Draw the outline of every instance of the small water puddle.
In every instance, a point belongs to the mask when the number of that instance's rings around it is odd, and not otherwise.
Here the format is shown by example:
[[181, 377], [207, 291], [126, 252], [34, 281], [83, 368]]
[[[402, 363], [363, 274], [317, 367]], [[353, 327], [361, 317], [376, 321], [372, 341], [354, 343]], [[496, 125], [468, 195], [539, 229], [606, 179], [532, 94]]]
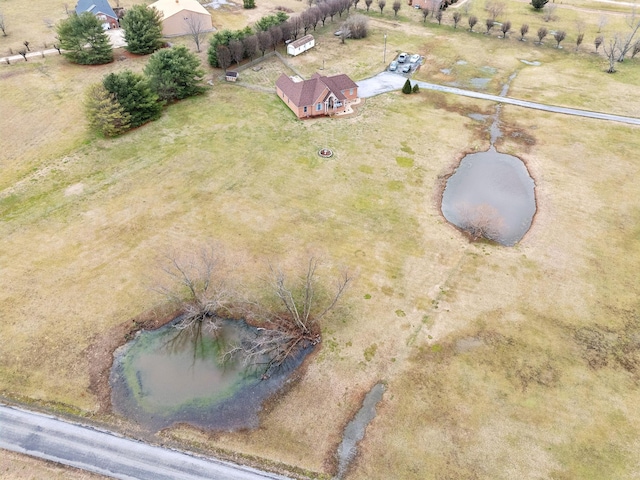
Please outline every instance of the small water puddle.
[[230, 345], [238, 344], [250, 336], [258, 334], [256, 329], [241, 321], [223, 320], [219, 329], [214, 332], [195, 329], [178, 330], [174, 323], [152, 331], [143, 331], [116, 352], [111, 373], [112, 404], [115, 411], [153, 430], [158, 430], [179, 422], [189, 423], [203, 428], [219, 430], [231, 430], [243, 428], [254, 428], [258, 426], [258, 415], [264, 401], [284, 385], [289, 374], [300, 365], [310, 348], [302, 352], [283, 367], [274, 372], [267, 378], [263, 378], [261, 370], [255, 366], [246, 366], [240, 356], [224, 361], [222, 355]]
[[343, 439], [338, 448], [337, 454], [338, 460], [338, 470], [337, 479], [341, 479], [345, 474], [350, 463], [357, 453], [357, 444], [363, 439], [366, 428], [376, 415], [376, 406], [382, 398], [385, 388], [385, 384], [377, 383], [365, 396], [362, 406], [355, 416], [347, 425], [343, 433]]

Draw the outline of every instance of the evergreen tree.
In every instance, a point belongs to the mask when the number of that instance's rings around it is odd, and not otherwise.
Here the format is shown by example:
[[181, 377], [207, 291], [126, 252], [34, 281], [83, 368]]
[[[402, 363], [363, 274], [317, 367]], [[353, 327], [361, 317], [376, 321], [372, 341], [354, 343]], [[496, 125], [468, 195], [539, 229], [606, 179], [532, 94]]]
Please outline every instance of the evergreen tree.
[[412, 93], [419, 93], [419, 87], [417, 83], [413, 86], [412, 91]]
[[531, 3], [530, 3], [533, 7], [533, 8], [537, 10], [541, 10], [548, 2], [550, 0], [531, 0]]
[[130, 122], [132, 129], [145, 123], [156, 119], [160, 117], [162, 110], [162, 104], [159, 100], [158, 95], [151, 89], [148, 79], [142, 75], [126, 70], [119, 73], [112, 73], [103, 78], [103, 84], [107, 91], [113, 94], [115, 98], [130, 116]]
[[104, 135], [108, 137], [112, 137], [125, 132], [130, 129], [130, 116], [112, 94], [107, 91], [102, 83], [91, 84], [85, 95], [85, 108], [90, 127], [99, 131]]
[[153, 54], [143, 72], [148, 77], [151, 87], [158, 95], [161, 100], [168, 101], [181, 99], [202, 93], [204, 89], [200, 84], [205, 72], [200, 68], [200, 60], [184, 46], [180, 45], [169, 49], [164, 49]]
[[162, 17], [160, 12], [154, 8], [149, 8], [144, 5], [135, 5], [128, 10], [121, 21], [121, 25], [124, 30], [124, 37], [127, 43], [126, 49], [131, 53], [144, 55], [152, 53], [162, 47]]
[[256, 8], [255, 0], [243, 0], [243, 7], [246, 9], [251, 9]]
[[74, 63], [88, 65], [110, 63], [113, 59], [113, 52], [112, 47], [100, 21], [95, 16], [88, 12], [85, 12], [79, 15], [74, 14], [60, 22], [57, 27], [57, 32], [59, 39], [59, 45], [60, 49], [65, 50], [64, 56]]
[[402, 89], [402, 93], [407, 94], [411, 94], [412, 92], [412, 87], [409, 79], [407, 79]]

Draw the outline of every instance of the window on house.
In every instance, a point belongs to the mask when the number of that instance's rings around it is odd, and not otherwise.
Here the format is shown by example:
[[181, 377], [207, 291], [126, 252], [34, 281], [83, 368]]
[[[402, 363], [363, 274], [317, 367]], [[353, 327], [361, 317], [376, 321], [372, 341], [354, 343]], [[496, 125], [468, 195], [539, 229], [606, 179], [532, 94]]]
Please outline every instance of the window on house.
[[316, 109], [317, 111], [321, 111], [322, 109], [322, 103], [318, 103], [316, 107]]
[[353, 89], [354, 88], [350, 89], [350, 95], [353, 95], [354, 92]]
[[306, 105], [303, 109], [303, 112], [306, 113], [307, 113], [308, 108]]

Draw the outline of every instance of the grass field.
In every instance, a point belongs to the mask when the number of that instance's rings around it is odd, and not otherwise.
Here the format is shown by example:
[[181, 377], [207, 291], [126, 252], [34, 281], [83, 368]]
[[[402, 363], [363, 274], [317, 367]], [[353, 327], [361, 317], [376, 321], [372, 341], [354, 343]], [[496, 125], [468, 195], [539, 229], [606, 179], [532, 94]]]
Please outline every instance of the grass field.
[[[530, 231], [515, 248], [468, 242], [439, 213], [442, 184], [465, 152], [488, 148], [488, 126], [470, 119], [468, 113], [494, 113], [491, 103], [433, 93], [406, 96], [395, 92], [366, 100], [355, 117], [299, 122], [275, 95], [217, 82], [204, 95], [168, 107], [161, 119], [114, 140], [99, 139], [86, 129], [80, 100], [85, 87], [113, 70], [142, 68], [146, 59], [130, 57], [101, 67], [74, 67], [58, 57], [0, 68], [0, 136], [0, 219], [0, 338], [0, 386], [1, 396], [136, 429], [125, 420], [100, 412], [98, 399], [89, 388], [94, 344], [141, 313], [155, 309], [163, 300], [148, 289], [158, 274], [157, 257], [170, 249], [185, 250], [214, 239], [237, 261], [246, 279], [263, 275], [268, 261], [292, 264], [312, 254], [321, 254], [330, 270], [348, 266], [358, 277], [339, 313], [324, 325], [322, 349], [305, 366], [298, 382], [265, 408], [260, 428], [251, 432], [207, 433], [183, 426], [162, 432], [163, 440], [329, 477], [342, 430], [373, 383], [383, 380], [389, 386], [348, 478], [593, 478], [634, 478], [639, 470], [638, 370], [640, 362], [637, 272], [640, 268], [640, 192], [637, 188], [639, 128], [503, 106], [499, 150], [521, 156], [536, 182], [537, 213]], [[638, 114], [639, 61], [624, 62], [616, 76], [603, 74], [602, 59], [590, 54], [570, 52], [419, 23], [419, 13], [405, 7], [399, 19], [372, 13], [370, 38], [341, 45], [330, 24], [318, 32], [318, 48], [290, 61], [306, 76], [325, 66], [325, 74], [345, 72], [359, 80], [382, 70], [382, 36], [387, 33], [387, 61], [400, 50], [426, 56], [417, 79], [465, 86], [481, 75], [491, 79], [486, 90], [496, 94], [514, 72], [510, 96], [628, 115]], [[264, 87], [278, 72], [277, 64], [249, 73], [240, 81]], [[8, 478], [27, 461], [17, 456], [0, 475]], [[223, 13], [240, 26], [243, 13], [231, 9]], [[323, 161], [316, 152], [327, 146], [336, 156]]]

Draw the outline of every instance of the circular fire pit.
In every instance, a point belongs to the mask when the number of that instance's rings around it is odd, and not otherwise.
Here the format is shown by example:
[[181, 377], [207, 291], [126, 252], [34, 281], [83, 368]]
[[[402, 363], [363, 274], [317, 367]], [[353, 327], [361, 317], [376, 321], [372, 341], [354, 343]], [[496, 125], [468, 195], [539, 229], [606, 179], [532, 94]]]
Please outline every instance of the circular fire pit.
[[320, 156], [324, 158], [329, 158], [333, 156], [333, 151], [329, 149], [325, 148], [322, 149], [318, 151], [319, 156]]

